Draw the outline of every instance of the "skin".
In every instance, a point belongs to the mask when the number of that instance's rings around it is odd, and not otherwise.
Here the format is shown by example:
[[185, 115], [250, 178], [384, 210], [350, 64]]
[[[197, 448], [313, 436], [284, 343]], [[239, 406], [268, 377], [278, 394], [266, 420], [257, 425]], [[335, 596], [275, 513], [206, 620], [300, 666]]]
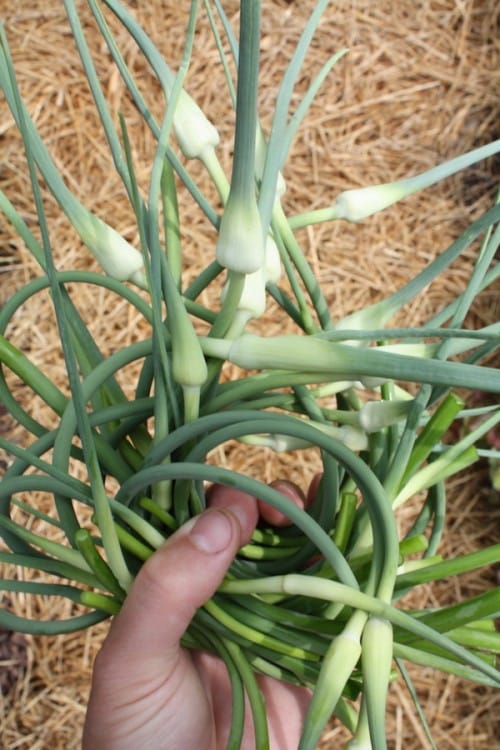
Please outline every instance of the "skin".
[[[180, 640], [195, 612], [217, 589], [239, 548], [249, 541], [260, 515], [275, 525], [287, 525], [286, 517], [258, 504], [255, 498], [230, 488], [214, 485], [209, 494], [209, 508], [176, 532], [142, 567], [119, 614], [114, 618], [108, 635], [96, 659], [81, 750], [225, 750], [230, 725], [231, 689], [223, 662], [213, 655], [181, 649]], [[304, 717], [310, 700], [310, 691], [259, 675], [258, 680], [266, 704], [271, 750], [296, 750]], [[280, 481], [273, 485], [302, 508], [311, 501], [311, 490], [306, 496], [290, 482]], [[253, 750], [255, 746], [251, 718], [246, 718], [242, 750]]]

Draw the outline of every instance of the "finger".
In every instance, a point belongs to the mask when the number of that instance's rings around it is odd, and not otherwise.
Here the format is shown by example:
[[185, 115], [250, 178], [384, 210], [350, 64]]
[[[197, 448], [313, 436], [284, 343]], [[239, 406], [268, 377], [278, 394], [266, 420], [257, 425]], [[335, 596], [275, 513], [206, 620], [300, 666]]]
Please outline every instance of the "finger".
[[240, 546], [248, 544], [258, 521], [258, 511], [256, 499], [249, 494], [233, 488], [218, 484], [213, 484], [207, 492], [207, 504], [212, 509], [224, 509], [228, 508], [234, 513], [239, 514], [240, 518], [241, 533]]
[[[293, 483], [287, 480], [276, 480], [269, 485], [294, 503], [298, 507], [303, 509], [305, 505], [305, 498], [301, 489]], [[258, 500], [257, 503], [261, 517], [271, 525], [280, 527], [290, 525], [291, 521], [285, 514], [277, 510], [265, 502]]]
[[177, 663], [180, 639], [198, 608], [211, 597], [221, 582], [241, 543], [242, 533], [252, 522], [252, 512], [250, 508], [246, 519], [246, 506], [242, 504], [234, 508], [229, 503], [222, 509], [210, 509], [192, 519], [180, 529], [158, 550], [148, 559], [139, 572], [124, 603], [121, 611], [115, 618], [100, 655], [101, 664], [111, 665], [116, 675], [122, 665], [125, 673], [140, 665], [140, 671], [150, 677], [160, 675], [164, 678]]
[[309, 486], [308, 491], [306, 497], [306, 507], [310, 507], [316, 499], [318, 492], [320, 483], [323, 477], [323, 473], [317, 473], [313, 478]]
[[[270, 747], [282, 750], [294, 750], [299, 747], [304, 720], [311, 701], [312, 694], [309, 689], [258, 675], [257, 679], [264, 698], [268, 720]], [[286, 716], [286, 723], [282, 720]]]

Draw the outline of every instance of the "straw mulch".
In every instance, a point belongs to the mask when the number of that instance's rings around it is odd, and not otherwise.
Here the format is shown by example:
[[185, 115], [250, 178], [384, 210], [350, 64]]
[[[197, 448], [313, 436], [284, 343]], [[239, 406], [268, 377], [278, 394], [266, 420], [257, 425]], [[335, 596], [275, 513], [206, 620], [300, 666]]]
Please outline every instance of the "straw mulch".
[[[297, 89], [302, 92], [328, 55], [346, 45], [351, 50], [329, 77], [297, 137], [285, 175], [288, 187], [284, 205], [291, 212], [328, 205], [342, 189], [395, 179], [416, 172], [498, 137], [500, 79], [498, 37], [500, 9], [496, 0], [342, 1], [331, 2], [312, 47]], [[452, 241], [494, 198], [498, 164], [491, 159], [360, 226], [340, 224], [319, 226], [298, 234], [337, 318], [398, 288]], [[60, 0], [0, 0], [0, 18], [4, 19], [23, 97], [68, 184], [87, 205], [132, 240], [137, 240], [121, 186], [113, 171]], [[8, 654], [0, 650], [1, 670], [10, 670], [0, 715], [0, 746], [9, 750], [70, 750], [79, 746], [93, 660], [108, 626], [104, 625], [71, 636], [26, 638], [26, 652], [18, 637]], [[495, 692], [425, 670], [412, 669], [412, 675], [440, 750], [477, 750], [494, 747], [499, 735], [500, 700]], [[485, 466], [455, 477], [450, 488], [450, 513], [442, 555], [467, 552], [498, 540], [498, 504], [492, 503]], [[264, 124], [269, 125], [276, 86], [313, 3], [267, 0], [263, 5], [261, 108]], [[187, 87], [221, 130], [223, 164], [230, 168], [232, 118], [206, 20], [202, 20], [197, 36]], [[48, 296], [41, 295], [16, 318], [9, 335], [62, 389], [67, 386]], [[128, 100], [89, 19], [84, 24], [114, 116], [125, 112], [141, 185], [146, 189], [153, 144]], [[141, 327], [132, 313], [107, 295], [84, 289], [75, 298], [101, 346], [110, 351], [141, 336]], [[20, 142], [5, 105], [0, 101], [0, 185], [28, 220], [36, 223]], [[182, 52], [181, 42], [189, 4], [153, 0], [129, 3], [169, 61], [175, 66]], [[269, 454], [233, 449], [214, 458], [267, 480], [285, 474], [305, 485], [318, 466], [305, 454], [271, 461]], [[429, 748], [406, 689], [398, 681], [391, 690], [388, 720], [389, 744], [395, 750]], [[39, 271], [22, 244], [0, 218], [0, 303]], [[470, 258], [462, 259], [406, 309], [401, 320], [414, 325], [447, 303], [466, 281]], [[214, 237], [204, 221], [182, 195], [186, 279], [212, 258]], [[491, 570], [416, 591], [411, 602], [418, 607], [450, 602], [496, 584]], [[57, 261], [61, 268], [95, 267], [50, 198], [46, 203]], [[133, 44], [120, 32], [125, 58], [142, 82], [156, 111], [161, 113], [161, 97]], [[67, 604], [58, 609], [40, 597], [31, 601], [13, 597], [15, 610], [41, 619], [69, 615]], [[471, 317], [471, 325], [484, 325], [499, 319], [498, 288], [481, 295]], [[343, 730], [333, 723], [321, 743], [322, 750], [342, 747]], [[265, 323], [269, 333], [288, 328], [271, 307]], [[40, 421], [50, 425], [50, 416], [34, 398], [26, 405]], [[0, 428], [21, 441], [26, 437], [2, 414]], [[236, 18], [237, 2], [224, 2], [230, 17]], [[22, 387], [13, 379], [13, 390], [23, 398]]]

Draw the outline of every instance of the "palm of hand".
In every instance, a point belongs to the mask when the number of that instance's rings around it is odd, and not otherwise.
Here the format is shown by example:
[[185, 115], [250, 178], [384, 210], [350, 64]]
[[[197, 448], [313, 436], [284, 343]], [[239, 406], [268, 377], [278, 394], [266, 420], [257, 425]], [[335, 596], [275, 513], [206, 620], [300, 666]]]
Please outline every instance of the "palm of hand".
[[[187, 652], [181, 648], [173, 670], [166, 674], [162, 666], [149, 664], [135, 665], [123, 655], [124, 675], [114, 673], [112, 681], [107, 683], [99, 676], [99, 695], [90, 703], [87, 721], [87, 736], [84, 740], [83, 750], [131, 750], [139, 747], [150, 750], [225, 750], [230, 731], [232, 691], [225, 665], [220, 659], [204, 652]], [[258, 680], [267, 708], [270, 747], [274, 750], [296, 750], [299, 741], [301, 725], [310, 697], [308, 690], [281, 682], [272, 678], [258, 676]], [[241, 750], [254, 750], [255, 741], [249, 704], [244, 707], [246, 716]], [[99, 654], [96, 670], [100, 675], [106, 672], [106, 652]], [[99, 727], [99, 738], [89, 734], [92, 725]], [[123, 680], [127, 680], [127, 690], [123, 691]]]

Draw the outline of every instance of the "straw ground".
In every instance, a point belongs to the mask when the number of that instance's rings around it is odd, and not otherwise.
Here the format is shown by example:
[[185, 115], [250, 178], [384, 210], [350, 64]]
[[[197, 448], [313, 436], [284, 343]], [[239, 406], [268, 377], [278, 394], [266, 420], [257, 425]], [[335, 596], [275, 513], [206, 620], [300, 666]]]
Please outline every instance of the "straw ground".
[[[340, 190], [389, 180], [420, 171], [498, 136], [500, 77], [498, 40], [499, 10], [496, 0], [348, 1], [335, 0], [326, 14], [309, 55], [300, 86], [305, 88], [311, 76], [331, 52], [348, 45], [350, 52], [330, 76], [296, 140], [285, 175], [289, 189], [283, 203], [290, 213], [331, 203]], [[395, 290], [445, 247], [493, 200], [499, 164], [490, 160], [359, 226], [342, 224], [318, 226], [299, 235], [336, 318]], [[132, 241], [136, 241], [128, 207], [112, 168], [60, 0], [0, 0], [0, 16], [4, 19], [23, 95], [42, 135], [69, 185], [88, 206]], [[93, 659], [106, 632], [106, 624], [82, 633], [56, 638], [27, 638], [26, 664], [17, 650], [5, 655], [0, 668], [15, 670], [0, 711], [0, 745], [11, 750], [70, 750], [79, 746]], [[477, 750], [493, 746], [499, 734], [500, 699], [491, 691], [422, 669], [411, 672], [440, 750]], [[442, 554], [472, 551], [498, 538], [499, 505], [490, 492], [485, 465], [460, 475], [450, 488], [450, 512]], [[268, 124], [278, 81], [313, 2], [268, 1], [264, 2], [260, 107], [264, 124]], [[221, 130], [223, 164], [230, 166], [232, 114], [223, 92], [222, 74], [206, 23], [201, 22], [186, 87]], [[64, 389], [65, 375], [48, 296], [41, 296], [17, 317], [10, 332], [16, 343]], [[107, 352], [142, 336], [141, 324], [127, 308], [105, 294], [83, 288], [74, 300], [86, 315], [93, 333]], [[85, 27], [114, 115], [124, 111], [137, 158], [139, 181], [146, 187], [153, 145], [129, 102], [89, 19]], [[278, 456], [232, 446], [212, 459], [267, 480], [286, 475], [305, 486], [317, 467], [314, 455]], [[20, 142], [4, 102], [0, 101], [0, 187], [15, 199], [22, 216], [36, 223]], [[180, 57], [188, 3], [152, 0], [131, 6], [173, 67]], [[428, 747], [407, 691], [399, 681], [392, 687], [388, 719], [390, 748], [412, 750]], [[0, 303], [38, 271], [23, 245], [0, 219]], [[181, 201], [186, 280], [195, 275], [214, 254], [214, 236], [184, 195]], [[469, 271], [468, 260], [462, 260], [404, 311], [404, 324], [415, 325], [446, 304], [463, 287]], [[47, 201], [52, 240], [60, 268], [95, 267], [53, 202]], [[434, 606], [496, 584], [493, 570], [437, 586], [425, 586], [413, 595], [413, 606]], [[498, 288], [482, 295], [474, 309], [471, 325], [485, 325], [499, 319]], [[42, 618], [70, 615], [67, 603], [57, 611], [51, 601], [14, 599], [18, 611]], [[154, 98], [154, 83], [132, 43], [121, 33], [125, 56]], [[342, 747], [343, 730], [333, 723], [321, 742], [321, 750]], [[264, 321], [268, 334], [285, 330], [272, 305]], [[1, 428], [22, 442], [24, 436], [3, 414]], [[26, 405], [45, 424], [50, 418], [35, 400]], [[235, 19], [238, 3], [229, 0], [224, 5]], [[13, 381], [21, 399], [22, 387]]]

